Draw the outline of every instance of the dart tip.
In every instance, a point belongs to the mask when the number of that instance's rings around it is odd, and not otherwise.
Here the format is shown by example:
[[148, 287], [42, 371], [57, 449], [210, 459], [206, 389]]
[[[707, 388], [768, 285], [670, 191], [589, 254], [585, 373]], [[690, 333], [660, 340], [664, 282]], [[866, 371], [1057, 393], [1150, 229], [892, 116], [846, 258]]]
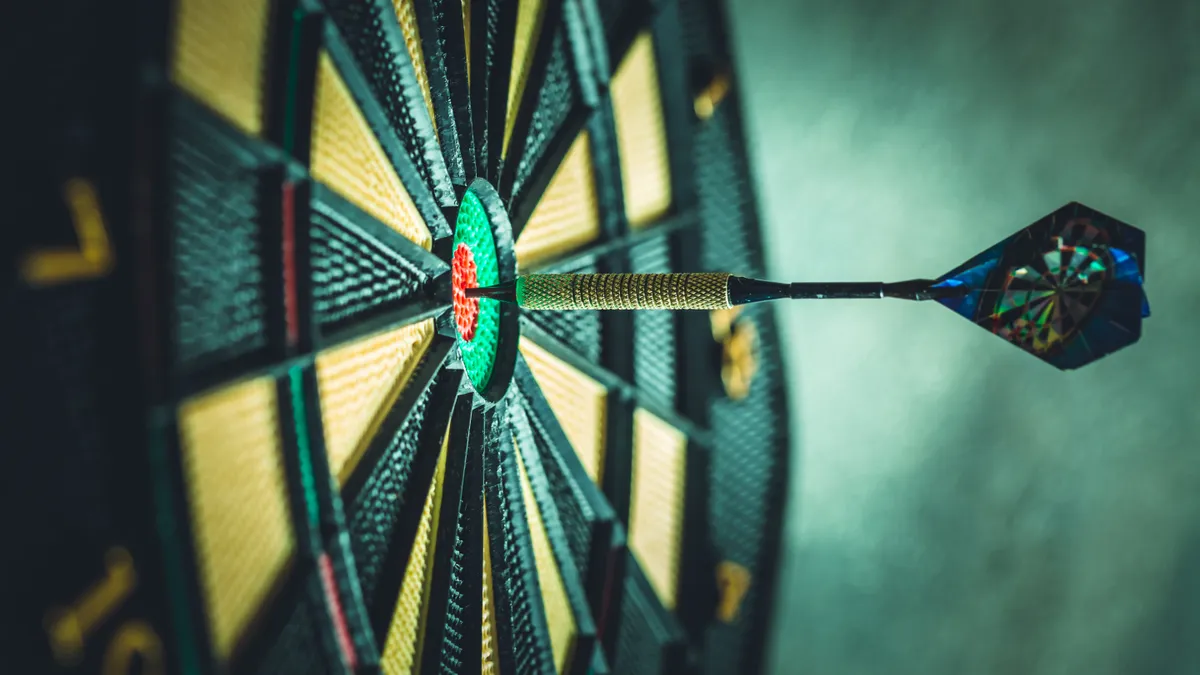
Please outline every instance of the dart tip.
[[472, 287], [463, 289], [464, 293], [467, 298], [488, 298], [502, 301], [515, 302], [516, 298], [515, 289], [515, 285], [511, 282], [494, 286], [484, 287]]

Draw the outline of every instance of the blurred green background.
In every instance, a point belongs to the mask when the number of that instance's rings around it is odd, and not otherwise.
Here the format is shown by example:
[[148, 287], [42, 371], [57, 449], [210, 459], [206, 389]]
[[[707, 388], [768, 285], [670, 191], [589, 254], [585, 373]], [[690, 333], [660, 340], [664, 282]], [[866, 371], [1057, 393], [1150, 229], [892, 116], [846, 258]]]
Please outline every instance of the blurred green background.
[[789, 350], [796, 450], [779, 599], [769, 662], [777, 674], [1200, 674], [1200, 201], [1200, 2], [1112, 0], [732, 0], [730, 10], [742, 97], [774, 276], [792, 280], [895, 280], [936, 275], [1067, 202], [1076, 199], [1147, 231], [1148, 291], [1154, 313], [1140, 343], [1080, 371], [1062, 374], [938, 307], [891, 301], [796, 302], [779, 308]]

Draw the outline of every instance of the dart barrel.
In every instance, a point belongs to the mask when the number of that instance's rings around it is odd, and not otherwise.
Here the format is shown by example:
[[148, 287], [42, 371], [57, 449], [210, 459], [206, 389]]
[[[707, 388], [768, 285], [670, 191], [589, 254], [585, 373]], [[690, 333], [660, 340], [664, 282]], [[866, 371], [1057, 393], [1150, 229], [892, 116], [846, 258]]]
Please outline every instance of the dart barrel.
[[729, 288], [730, 273], [617, 274], [536, 274], [519, 277], [516, 283], [516, 301], [522, 308], [533, 310], [710, 310], [731, 307]]

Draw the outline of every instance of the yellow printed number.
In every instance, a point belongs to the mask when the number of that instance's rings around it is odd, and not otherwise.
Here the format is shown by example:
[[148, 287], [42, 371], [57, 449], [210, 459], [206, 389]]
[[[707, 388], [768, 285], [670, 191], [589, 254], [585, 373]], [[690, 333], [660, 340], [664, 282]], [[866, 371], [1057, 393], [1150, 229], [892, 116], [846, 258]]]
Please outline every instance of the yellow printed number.
[[116, 547], [109, 550], [105, 556], [106, 570], [105, 576], [86, 591], [72, 606], [50, 609], [45, 618], [45, 626], [56, 660], [63, 665], [75, 665], [82, 657], [86, 637], [102, 623], [131, 595], [137, 584], [137, 578], [132, 558], [126, 549]]
[[714, 340], [722, 345], [722, 361], [721, 374], [726, 393], [731, 399], [738, 400], [744, 399], [749, 393], [751, 384], [758, 371], [758, 357], [757, 353], [758, 333], [754, 324], [747, 320], [740, 320], [741, 306], [728, 309], [716, 310], [710, 316]]
[[[130, 620], [121, 625], [108, 647], [103, 660], [102, 675], [124, 675], [134, 672], [139, 672], [143, 675], [162, 675], [165, 669], [162, 644], [160, 638], [151, 626], [142, 621]], [[140, 665], [140, 670], [134, 670], [136, 665]]]
[[50, 248], [33, 251], [26, 255], [21, 262], [21, 276], [30, 286], [47, 286], [104, 276], [112, 269], [114, 260], [109, 239], [95, 188], [88, 180], [73, 177], [64, 184], [64, 197], [72, 218], [79, 243], [78, 249], [62, 248]]
[[[53, 608], [46, 613], [44, 624], [55, 660], [59, 665], [70, 667], [81, 665], [87, 639], [97, 633], [135, 591], [138, 580], [134, 562], [130, 553], [122, 547], [112, 547], [105, 555], [105, 574], [70, 605]], [[136, 672], [146, 675], [161, 675], [166, 669], [162, 642], [154, 628], [145, 622], [136, 618], [122, 622], [109, 641], [103, 657], [101, 673], [105, 675], [120, 675]]]
[[740, 613], [741, 605], [746, 593], [751, 585], [751, 574], [744, 566], [730, 561], [723, 561], [717, 567], [716, 572], [719, 595], [719, 602], [716, 613], [718, 619], [725, 623], [731, 623], [735, 621]]

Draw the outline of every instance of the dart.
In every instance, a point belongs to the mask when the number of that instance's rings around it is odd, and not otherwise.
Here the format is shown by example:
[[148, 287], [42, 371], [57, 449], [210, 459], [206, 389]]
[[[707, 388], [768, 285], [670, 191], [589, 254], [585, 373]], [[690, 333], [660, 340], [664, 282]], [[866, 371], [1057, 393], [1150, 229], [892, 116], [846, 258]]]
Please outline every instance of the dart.
[[1141, 230], [1077, 203], [1070, 203], [982, 252], [937, 279], [918, 279], [899, 282], [787, 283], [748, 278], [725, 273], [606, 274], [527, 274], [500, 285], [464, 289], [466, 296], [514, 303], [527, 310], [713, 310], [772, 300], [883, 298], [938, 302], [985, 329], [1063, 370], [1078, 368], [1139, 340], [1142, 318], [1149, 317], [1149, 305], [1143, 290], [1145, 236]]

